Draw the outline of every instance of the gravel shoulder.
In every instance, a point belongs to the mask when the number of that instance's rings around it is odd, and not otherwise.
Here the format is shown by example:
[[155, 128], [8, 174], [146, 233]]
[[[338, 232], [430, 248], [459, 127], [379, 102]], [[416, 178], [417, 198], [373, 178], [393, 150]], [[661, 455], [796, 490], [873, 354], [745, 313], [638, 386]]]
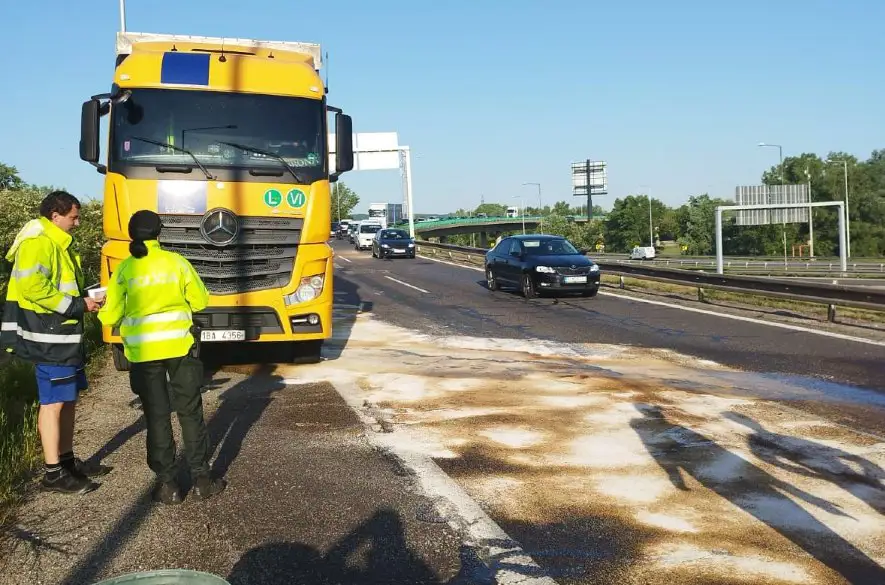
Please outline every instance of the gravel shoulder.
[[98, 458], [115, 467], [96, 492], [76, 497], [43, 492], [32, 486], [0, 544], [0, 571], [6, 584], [87, 584], [132, 572], [168, 568], [194, 569], [216, 574], [234, 584], [376, 582], [442, 583], [463, 578], [461, 540], [446, 523], [418, 520], [428, 503], [405, 472], [368, 441], [364, 424], [329, 383], [287, 384], [270, 367], [254, 373], [216, 372], [203, 397], [215, 456], [213, 468], [225, 474], [230, 484], [223, 494], [205, 503], [187, 497], [181, 506], [163, 507], [150, 501], [152, 475], [145, 463], [143, 418], [137, 398], [130, 392], [126, 374], [118, 373], [109, 364], [80, 403], [76, 444], [78, 456]]

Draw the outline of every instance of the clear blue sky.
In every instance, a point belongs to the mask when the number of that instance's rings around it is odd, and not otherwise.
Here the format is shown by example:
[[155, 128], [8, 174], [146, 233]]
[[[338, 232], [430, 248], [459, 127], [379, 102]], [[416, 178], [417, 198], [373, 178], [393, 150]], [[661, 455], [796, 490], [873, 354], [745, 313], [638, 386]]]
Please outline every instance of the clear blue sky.
[[[526, 181], [542, 182], [544, 203], [571, 198], [569, 167], [572, 160], [601, 159], [609, 163], [609, 195], [595, 199], [609, 209], [613, 200], [650, 185], [652, 195], [674, 205], [702, 191], [731, 198], [736, 184], [755, 184], [766, 167], [777, 162], [777, 150], [755, 147], [760, 140], [784, 145], [785, 155], [843, 150], [865, 159], [873, 149], [885, 147], [885, 77], [882, 72], [885, 61], [885, 0], [744, 0], [737, 2], [698, 0], [591, 2], [584, 0], [450, 0], [442, 1], [344, 0], [325, 2], [202, 0], [128, 0], [128, 30], [321, 42], [330, 55], [330, 102], [352, 114], [358, 132], [394, 131], [414, 150], [413, 177], [416, 211], [441, 213], [478, 204], [480, 198], [509, 204], [522, 192], [534, 204], [536, 188], [519, 186]], [[2, 2], [3, 89], [0, 93], [0, 161], [15, 165], [28, 182], [65, 186], [80, 196], [100, 196], [102, 177], [77, 157], [80, 102], [109, 88], [114, 64], [114, 36], [119, 27], [118, 0], [82, 2], [43, 0], [36, 2]], [[401, 201], [398, 171], [368, 171], [346, 174], [344, 180], [361, 194], [361, 212], [370, 201]]]

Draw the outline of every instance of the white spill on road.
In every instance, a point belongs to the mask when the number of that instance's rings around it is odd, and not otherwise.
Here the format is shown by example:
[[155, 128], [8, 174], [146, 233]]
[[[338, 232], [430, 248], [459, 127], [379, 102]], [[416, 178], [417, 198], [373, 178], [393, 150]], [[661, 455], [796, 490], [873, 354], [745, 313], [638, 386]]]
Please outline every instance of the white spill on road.
[[885, 442], [770, 402], [764, 398], [819, 400], [827, 390], [741, 372], [673, 353], [594, 344], [564, 344], [527, 340], [432, 337], [372, 320], [371, 316], [342, 308], [337, 315], [352, 324], [340, 328], [327, 348], [331, 359], [315, 366], [286, 367], [280, 373], [294, 383], [324, 379], [347, 389], [351, 405], [370, 404], [394, 430], [384, 437], [408, 452], [430, 457], [553, 577], [560, 582], [665, 584], [716, 583], [776, 584], [885, 583]]

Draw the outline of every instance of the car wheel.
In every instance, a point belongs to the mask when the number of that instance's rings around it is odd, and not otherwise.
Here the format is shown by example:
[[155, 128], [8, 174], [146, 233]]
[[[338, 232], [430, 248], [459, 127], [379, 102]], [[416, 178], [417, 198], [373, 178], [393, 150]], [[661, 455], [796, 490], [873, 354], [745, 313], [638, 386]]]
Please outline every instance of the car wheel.
[[373, 246], [372, 251], [372, 257], [377, 258], [378, 258], [378, 256], [375, 251], [375, 249]]
[[488, 290], [492, 291], [496, 291], [500, 288], [496, 278], [491, 268], [487, 267], [486, 271], [487, 285]]
[[536, 291], [531, 276], [528, 274], [523, 274], [522, 287], [523, 296], [528, 300], [536, 296]]

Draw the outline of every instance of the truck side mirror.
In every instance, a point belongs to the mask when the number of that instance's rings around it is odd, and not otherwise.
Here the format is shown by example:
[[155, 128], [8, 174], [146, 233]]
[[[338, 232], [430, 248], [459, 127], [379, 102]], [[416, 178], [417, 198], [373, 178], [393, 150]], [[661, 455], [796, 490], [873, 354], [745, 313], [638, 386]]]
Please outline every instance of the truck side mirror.
[[335, 117], [336, 131], [336, 175], [352, 170], [354, 166], [353, 131], [352, 118], [348, 115], [338, 112]]
[[100, 129], [101, 103], [97, 100], [90, 100], [83, 103], [81, 111], [81, 135], [79, 145], [80, 157], [82, 160], [94, 165], [101, 173], [106, 170], [103, 165], [98, 164], [100, 153], [99, 143]]

